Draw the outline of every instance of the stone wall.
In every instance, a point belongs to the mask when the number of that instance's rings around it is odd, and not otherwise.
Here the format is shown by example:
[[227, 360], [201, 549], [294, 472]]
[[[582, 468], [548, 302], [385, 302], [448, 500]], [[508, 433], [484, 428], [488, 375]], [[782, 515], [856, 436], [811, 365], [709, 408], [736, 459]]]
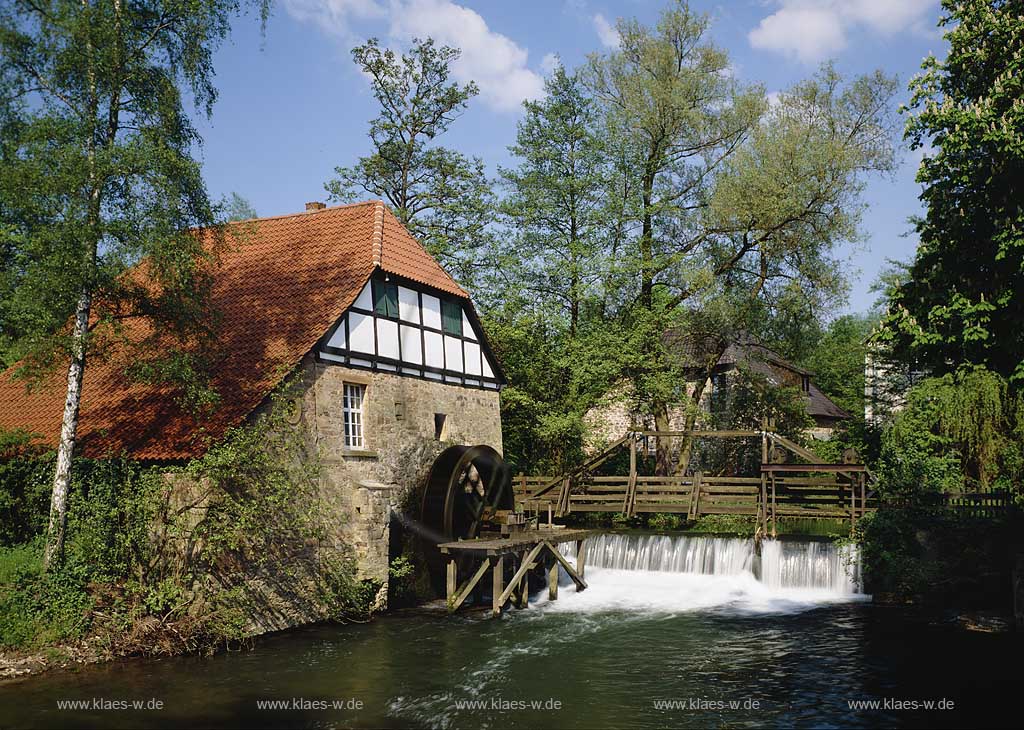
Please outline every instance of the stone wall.
[[[321, 462], [321, 496], [325, 504], [329, 538], [339, 550], [349, 550], [355, 557], [360, 577], [382, 583], [382, 597], [387, 593], [391, 509], [401, 507], [442, 448], [453, 443], [471, 445], [486, 444], [502, 451], [499, 392], [357, 369], [317, 361], [310, 355], [302, 362], [302, 417], [316, 442]], [[346, 383], [364, 384], [364, 448], [357, 451], [344, 448], [343, 390]], [[435, 414], [446, 414], [446, 430], [441, 441], [435, 437]]]

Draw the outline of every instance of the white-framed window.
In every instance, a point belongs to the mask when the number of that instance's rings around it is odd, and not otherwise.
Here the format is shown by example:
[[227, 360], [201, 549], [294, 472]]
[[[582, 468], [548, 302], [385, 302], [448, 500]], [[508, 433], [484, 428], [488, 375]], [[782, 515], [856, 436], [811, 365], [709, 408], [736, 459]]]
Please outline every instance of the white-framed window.
[[363, 415], [363, 407], [365, 392], [365, 385], [350, 383], [345, 383], [343, 393], [344, 435], [344, 444], [345, 448], [360, 449], [364, 448]]

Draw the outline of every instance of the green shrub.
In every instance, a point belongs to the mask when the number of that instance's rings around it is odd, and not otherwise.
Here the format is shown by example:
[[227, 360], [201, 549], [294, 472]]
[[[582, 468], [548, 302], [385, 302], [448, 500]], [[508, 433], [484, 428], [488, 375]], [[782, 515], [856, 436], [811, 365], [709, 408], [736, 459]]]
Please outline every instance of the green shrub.
[[54, 455], [43, 448], [28, 434], [22, 431], [0, 431], [0, 547], [11, 546], [27, 542], [44, 530], [47, 523], [52, 478], [54, 465]]
[[0, 647], [28, 649], [78, 638], [89, 628], [92, 601], [86, 588], [89, 575], [88, 567], [78, 562], [67, 561], [56, 571], [44, 572], [42, 565], [42, 542], [37, 540], [33, 544], [11, 548], [0, 548]]
[[756, 528], [756, 518], [751, 515], [704, 515], [697, 519], [693, 524], [690, 529], [696, 532], [700, 532], [737, 535], [742, 536], [753, 536]]

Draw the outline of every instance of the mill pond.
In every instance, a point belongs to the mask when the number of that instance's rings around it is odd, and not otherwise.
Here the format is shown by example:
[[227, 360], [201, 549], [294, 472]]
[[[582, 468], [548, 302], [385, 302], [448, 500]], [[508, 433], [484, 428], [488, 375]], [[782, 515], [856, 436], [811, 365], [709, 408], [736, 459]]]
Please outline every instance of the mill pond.
[[[530, 610], [510, 610], [495, 620], [483, 613], [397, 612], [364, 624], [308, 627], [261, 639], [252, 650], [157, 660], [126, 660], [73, 672], [57, 672], [0, 686], [0, 725], [31, 728], [70, 727], [406, 728], [829, 727], [949, 727], [1010, 726], [1020, 681], [1021, 636], [966, 631], [909, 609], [874, 605], [856, 586], [856, 556], [823, 541], [766, 542], [759, 558], [748, 539], [631, 534], [594, 537], [588, 557], [587, 590], [577, 593], [565, 574], [557, 602], [546, 601], [546, 589], [532, 596]], [[103, 702], [128, 702], [128, 710], [100, 709]]]

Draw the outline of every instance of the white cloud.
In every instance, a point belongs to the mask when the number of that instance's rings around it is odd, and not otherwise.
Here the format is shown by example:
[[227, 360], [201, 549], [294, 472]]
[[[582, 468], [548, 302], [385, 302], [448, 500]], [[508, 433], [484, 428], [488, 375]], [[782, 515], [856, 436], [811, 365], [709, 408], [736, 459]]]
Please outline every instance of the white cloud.
[[477, 12], [447, 0], [394, 0], [391, 4], [391, 35], [404, 41], [416, 37], [432, 37], [436, 42], [462, 48], [462, 55], [453, 66], [453, 75], [463, 81], [473, 80], [479, 85], [482, 98], [496, 109], [506, 111], [518, 109], [523, 100], [540, 98], [543, 94], [543, 79], [527, 66], [528, 51], [503, 35], [490, 30], [484, 20]]
[[545, 75], [549, 75], [555, 72], [562, 64], [561, 60], [558, 54], [554, 53], [548, 53], [543, 58], [540, 66]]
[[843, 50], [848, 45], [848, 34], [855, 29], [862, 28], [888, 36], [908, 30], [922, 30], [926, 14], [936, 5], [936, 0], [774, 0], [779, 9], [762, 19], [758, 26], [748, 33], [749, 43], [756, 48], [780, 52], [806, 63], [814, 63]]
[[620, 38], [617, 30], [602, 14], [598, 13], [592, 19], [594, 27], [602, 44], [608, 48], [618, 48], [620, 43]]
[[367, 20], [384, 18], [387, 12], [383, 6], [375, 0], [285, 0], [284, 5], [290, 15], [300, 21], [315, 23], [327, 32], [345, 38], [349, 36], [351, 22], [358, 20]]
[[329, 33], [350, 42], [381, 31], [372, 29], [357, 35], [351, 27], [358, 23], [371, 23], [382, 20], [386, 22], [386, 33], [391, 41], [405, 44], [413, 38], [432, 38], [440, 44], [461, 48], [463, 54], [452, 66], [452, 77], [462, 82], [475, 81], [480, 88], [481, 98], [486, 104], [499, 111], [517, 110], [523, 100], [540, 98], [543, 94], [543, 78], [528, 66], [528, 51], [506, 36], [491, 30], [479, 13], [449, 0], [285, 0], [285, 6], [290, 15], [301, 21], [314, 23]]

